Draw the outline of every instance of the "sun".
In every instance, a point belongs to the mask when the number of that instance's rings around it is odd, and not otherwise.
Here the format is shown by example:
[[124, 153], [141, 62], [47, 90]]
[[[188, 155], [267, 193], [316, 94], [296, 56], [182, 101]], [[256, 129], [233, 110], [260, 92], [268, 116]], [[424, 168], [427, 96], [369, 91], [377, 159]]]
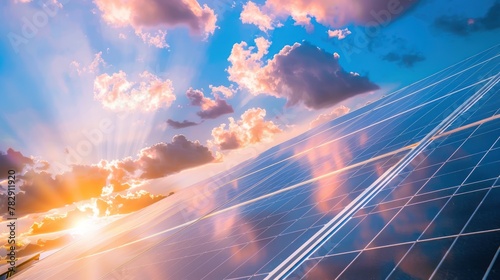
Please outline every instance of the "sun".
[[97, 226], [94, 220], [94, 219], [89, 218], [85, 218], [78, 221], [75, 226], [71, 229], [71, 233], [75, 235], [79, 235], [83, 236], [84, 235], [92, 232], [96, 230]]

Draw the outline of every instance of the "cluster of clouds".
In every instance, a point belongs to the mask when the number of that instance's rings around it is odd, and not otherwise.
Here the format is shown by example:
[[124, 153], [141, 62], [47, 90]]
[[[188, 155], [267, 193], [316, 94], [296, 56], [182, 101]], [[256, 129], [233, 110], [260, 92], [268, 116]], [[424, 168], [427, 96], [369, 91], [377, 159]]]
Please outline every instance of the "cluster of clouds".
[[240, 88], [244, 89], [254, 95], [264, 94], [287, 99], [287, 106], [294, 106], [303, 103], [307, 108], [314, 109], [326, 108], [355, 95], [372, 91], [380, 88], [367, 78], [353, 72], [348, 72], [342, 68], [338, 61], [338, 54], [331, 54], [307, 42], [297, 43], [283, 47], [273, 58], [264, 62], [263, 58], [267, 53], [271, 42], [259, 36], [255, 41], [255, 47], [249, 45], [245, 42], [234, 44], [228, 60], [231, 64], [227, 70], [229, 74], [229, 80], [238, 84]]
[[468, 18], [461, 15], [444, 15], [439, 17], [434, 21], [434, 25], [437, 29], [453, 34], [460, 36], [467, 36], [474, 32], [483, 31], [487, 31], [494, 30], [500, 28], [500, 21], [499, 17], [500, 11], [500, 1], [495, 1], [491, 7], [487, 11], [483, 16], [475, 18]]
[[244, 112], [241, 116], [240, 120], [236, 121], [231, 116], [229, 119], [229, 124], [222, 124], [212, 130], [212, 134], [213, 140], [210, 142], [222, 150], [230, 150], [243, 148], [252, 144], [271, 140], [275, 134], [283, 132], [278, 125], [271, 121], [265, 121], [266, 110], [261, 108], [253, 108]]
[[147, 71], [142, 72], [138, 78], [138, 82], [129, 81], [126, 72], [120, 71], [111, 75], [105, 73], [97, 76], [94, 82], [94, 98], [102, 103], [105, 108], [115, 111], [153, 111], [163, 107], [169, 107], [176, 98], [171, 80], [167, 79], [163, 80], [151, 73]]
[[190, 32], [196, 35], [208, 36], [214, 33], [216, 27], [217, 17], [213, 9], [205, 4], [203, 6], [195, 0], [186, 0], [182, 1], [170, 0], [96, 0], [95, 3], [100, 11], [103, 21], [114, 27], [129, 27], [133, 28], [136, 34], [146, 43], [161, 48], [165, 48], [169, 46], [165, 41], [167, 30], [181, 26], [189, 28]]
[[146, 207], [159, 201], [165, 198], [167, 196], [159, 195], [154, 195], [142, 190], [141, 190], [134, 193], [130, 192], [126, 194], [118, 194], [113, 196], [103, 197], [95, 199], [91, 207], [88, 205], [83, 209], [76, 208], [67, 212], [62, 215], [58, 215], [44, 216], [42, 220], [31, 225], [29, 234], [33, 235], [57, 232], [73, 228], [83, 221], [98, 217], [110, 216], [131, 213]]
[[183, 135], [175, 135], [170, 143], [162, 142], [146, 148], [143, 148], [139, 153], [136, 159], [129, 157], [119, 161], [114, 161], [110, 163], [113, 171], [124, 171], [127, 178], [136, 178], [145, 180], [150, 179], [154, 179], [163, 177], [191, 168], [212, 162], [216, 159], [212, 153], [207, 147], [202, 145], [199, 141], [190, 141]]
[[[413, 6], [417, 1], [372, 0], [339, 0], [335, 1], [325, 0], [312, 1], [308, 0], [266, 0], [264, 4], [260, 6], [250, 0], [245, 4], [240, 17], [243, 23], [252, 24], [256, 25], [259, 29], [266, 32], [282, 25], [280, 22], [285, 20], [290, 16], [296, 25], [304, 26], [308, 30], [312, 30], [313, 26], [311, 22], [313, 18], [320, 24], [331, 27], [338, 28], [351, 24], [362, 25], [374, 25], [385, 24], [395, 19]], [[385, 15], [381, 17], [381, 12]]]
[[[187, 90], [186, 95], [191, 106], [199, 107], [201, 109], [196, 113], [203, 121], [209, 119], [215, 119], [223, 115], [234, 113], [234, 108], [224, 99], [220, 97], [220, 94], [227, 98], [231, 98], [236, 91], [232, 85], [230, 87], [222, 86], [216, 86], [210, 85], [211, 92], [215, 99], [205, 96], [202, 90], [190, 88]], [[199, 125], [200, 123], [188, 120], [178, 121], [169, 118], [166, 122], [167, 126], [175, 129], [179, 129]]]
[[[40, 213], [81, 201], [99, 197], [110, 192], [119, 192], [129, 189], [134, 182], [164, 177], [191, 168], [212, 162], [217, 159], [208, 148], [197, 141], [189, 141], [184, 135], [175, 135], [170, 143], [162, 142], [141, 150], [135, 159], [130, 157], [110, 162], [102, 161], [98, 164], [92, 165], [72, 165], [71, 169], [61, 174], [54, 175], [44, 170], [33, 168], [34, 160], [10, 149], [4, 154], [0, 154], [0, 163], [2, 170], [15, 169], [20, 173], [17, 177], [20, 191], [17, 195], [18, 205], [17, 214], [21, 216], [32, 213]], [[0, 194], [0, 206], [6, 209], [8, 201], [6, 195]], [[19, 170], [27, 170], [22, 174]]]
[[310, 128], [315, 127], [319, 125], [333, 120], [339, 117], [349, 113], [351, 110], [350, 108], [343, 105], [342, 105], [338, 107], [337, 107], [330, 112], [328, 113], [321, 114], [310, 123]]
[[217, 95], [215, 96], [215, 100], [204, 96], [204, 94], [201, 90], [197, 90], [190, 88], [186, 93], [186, 95], [190, 101], [190, 105], [197, 106], [202, 109], [196, 113], [201, 119], [214, 119], [225, 114], [235, 113], [232, 106], [228, 104], [226, 100], [222, 99]]

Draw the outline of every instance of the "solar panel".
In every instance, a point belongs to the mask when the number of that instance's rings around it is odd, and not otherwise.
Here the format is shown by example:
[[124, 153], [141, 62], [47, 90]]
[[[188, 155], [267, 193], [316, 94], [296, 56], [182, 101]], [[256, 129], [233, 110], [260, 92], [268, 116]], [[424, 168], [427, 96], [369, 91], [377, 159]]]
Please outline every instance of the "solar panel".
[[358, 110], [315, 128], [227, 171], [192, 186], [141, 211], [132, 214], [68, 246], [18, 275], [19, 279], [86, 279], [90, 278], [113, 279], [320, 279], [415, 278], [494, 277], [499, 273], [500, 219], [497, 209], [500, 193], [500, 123], [499, 112], [500, 46], [496, 46], [391, 94]]

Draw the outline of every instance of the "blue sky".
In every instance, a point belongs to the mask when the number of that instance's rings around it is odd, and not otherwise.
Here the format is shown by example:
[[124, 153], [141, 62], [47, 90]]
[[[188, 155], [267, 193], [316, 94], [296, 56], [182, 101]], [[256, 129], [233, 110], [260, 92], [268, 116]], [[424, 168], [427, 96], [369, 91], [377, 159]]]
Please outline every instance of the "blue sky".
[[[256, 150], [261, 151], [308, 129], [314, 120], [325, 121], [354, 110], [396, 89], [425, 77], [499, 43], [499, 2], [493, 0], [471, 1], [405, 0], [307, 1], [303, 0], [231, 1], [199, 1], [149, 0], [145, 1], [7, 0], [0, 4], [2, 23], [0, 27], [0, 83], [2, 87], [2, 109], [0, 127], [0, 150], [8, 163], [21, 160], [16, 166], [39, 174], [75, 173], [74, 164], [104, 171], [95, 188], [106, 193], [103, 185], [125, 184], [142, 186], [151, 180], [168, 177], [187, 169], [245, 159]], [[223, 86], [226, 92], [212, 92], [210, 86]], [[127, 190], [116, 185], [112, 191]], [[342, 32], [345, 36], [329, 36]]]
[[[266, 109], [268, 120], [286, 111], [293, 124], [298, 124], [307, 116], [311, 118], [324, 110], [309, 110], [302, 105], [285, 108], [285, 100], [262, 94], [254, 97], [235, 83], [228, 80], [229, 55], [234, 44], [244, 41], [251, 45], [254, 39], [261, 36], [272, 42], [268, 53], [263, 59], [270, 59], [284, 47], [305, 40], [329, 53], [337, 52], [340, 56], [339, 63], [345, 70], [359, 73], [380, 86], [381, 90], [388, 91], [417, 80], [475, 53], [498, 43], [498, 29], [472, 31], [467, 34], [455, 34], [437, 26], [437, 19], [444, 16], [467, 19], [484, 17], [495, 1], [485, 1], [471, 5], [466, 1], [421, 1], [402, 13], [398, 18], [373, 28], [374, 32], [367, 34], [367, 26], [349, 22], [339, 28], [347, 28], [352, 32], [345, 39], [329, 38], [326, 31], [336, 29], [312, 19], [313, 31], [296, 24], [291, 17], [282, 16], [280, 20], [283, 26], [264, 32], [252, 24], [245, 24], [239, 19], [244, 2], [206, 1], [208, 7], [212, 6], [217, 16], [217, 29], [210, 35], [195, 34], [182, 24], [167, 28], [166, 42], [169, 48], [156, 48], [141, 41], [131, 26], [117, 27], [104, 21], [102, 12], [93, 1], [61, 1], [62, 7], [30, 38], [16, 46], [8, 34], [22, 34], [23, 18], [33, 21], [33, 15], [43, 10], [39, 3], [17, 3], [10, 1], [2, 3], [3, 17], [0, 68], [4, 93], [4, 102], [1, 127], [2, 135], [1, 150], [13, 148], [26, 154], [57, 159], [56, 150], [48, 150], [43, 143], [34, 144], [33, 139], [65, 146], [82, 136], [66, 137], [62, 136], [77, 134], [79, 129], [91, 129], [97, 116], [112, 117], [115, 112], [106, 111], [93, 97], [93, 78], [100, 73], [112, 73], [123, 70], [130, 78], [146, 70], [163, 79], [170, 79], [173, 83], [176, 100], [167, 108], [162, 108], [150, 113], [131, 116], [135, 121], [146, 120], [149, 127], [140, 126], [140, 139], [122, 139], [108, 144], [123, 145], [131, 141], [136, 149], [162, 141], [167, 141], [177, 134], [185, 134], [188, 138], [204, 142], [211, 139], [211, 128], [227, 121], [228, 116], [237, 118], [247, 109], [257, 107]], [[166, 119], [200, 121], [196, 115], [196, 107], [190, 106], [185, 94], [187, 88], [204, 89], [205, 96], [210, 96], [209, 84], [228, 86], [232, 84], [237, 89], [234, 97], [228, 101], [234, 109], [234, 114], [206, 121], [201, 125], [180, 130], [159, 128]], [[70, 63], [75, 61], [82, 65], [91, 63], [94, 55], [100, 52], [106, 64], [96, 73], [76, 74]], [[408, 54], [417, 56], [421, 59], [409, 65], [383, 59], [387, 54], [399, 51], [401, 55]], [[103, 158], [111, 160], [134, 155], [137, 151], [125, 149], [117, 154], [107, 152]], [[92, 163], [103, 155], [93, 155], [83, 162]], [[120, 34], [126, 35], [126, 39], [119, 39]], [[354, 48], [351, 54], [346, 48]], [[265, 4], [257, 1], [257, 5]]]

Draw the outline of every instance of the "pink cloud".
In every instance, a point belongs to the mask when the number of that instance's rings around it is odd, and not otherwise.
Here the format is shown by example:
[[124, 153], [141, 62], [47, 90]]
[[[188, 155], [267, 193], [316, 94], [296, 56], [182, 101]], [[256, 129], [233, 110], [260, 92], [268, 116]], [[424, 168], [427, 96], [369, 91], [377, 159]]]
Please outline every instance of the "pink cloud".
[[230, 87], [222, 86], [217, 86], [209, 85], [209, 87], [211, 90], [213, 95], [216, 95], [217, 93], [221, 93], [224, 97], [229, 98], [233, 97], [234, 93], [236, 93], [236, 90], [235, 90], [233, 85], [230, 85]]
[[[316, 1], [304, 0], [267, 0], [261, 7], [256, 6], [251, 9], [260, 12], [259, 18], [265, 18], [264, 23], [290, 17], [294, 20], [296, 25], [305, 26], [308, 30], [312, 29], [311, 19], [313, 18], [319, 23], [326, 26], [338, 28], [342, 27], [348, 24], [371, 25], [385, 24], [393, 20], [398, 17], [415, 4], [417, 1], [372, 0], [320, 0]], [[248, 19], [250, 22], [260, 27], [265, 27], [261, 21]], [[247, 6], [252, 3], [248, 1]]]
[[327, 32], [329, 37], [332, 38], [338, 38], [336, 39], [341, 40], [343, 39], [347, 36], [351, 34], [351, 31], [347, 28], [343, 29], [329, 30]]
[[331, 54], [307, 42], [296, 43], [292, 46], [287, 45], [277, 54], [265, 62], [263, 60], [264, 55], [267, 54], [270, 42], [261, 37], [255, 40], [256, 47], [248, 46], [246, 42], [234, 44], [228, 60], [231, 64], [227, 71], [229, 75], [228, 79], [238, 84], [240, 88], [245, 90], [254, 95], [264, 94], [287, 99], [287, 106], [292, 106], [302, 103], [308, 108], [315, 109], [330, 107], [345, 99], [349, 98], [355, 95], [378, 89], [378, 86], [370, 82], [367, 78], [353, 72], [348, 72], [343, 69], [338, 62], [339, 55]]
[[76, 71], [80, 75], [84, 73], [96, 73], [98, 72], [100, 67], [102, 66], [106, 66], [106, 63], [102, 57], [102, 52], [101, 52], [94, 54], [94, 58], [91, 63], [87, 66], [83, 66], [83, 68], [80, 63], [76, 61], [71, 62], [71, 66], [75, 67]]
[[216, 96], [215, 100], [205, 97], [202, 91], [190, 88], [186, 93], [187, 96], [190, 101], [191, 105], [196, 106], [200, 106], [202, 110], [196, 113], [203, 119], [214, 119], [222, 115], [227, 114], [235, 112], [234, 111], [233, 107], [224, 100]]
[[240, 15], [240, 19], [242, 23], [255, 25], [262, 31], [267, 32], [268, 30], [272, 30], [276, 27], [282, 26], [282, 24], [277, 21], [270, 16], [261, 11], [260, 7], [253, 2], [249, 1], [243, 6], [243, 10]]
[[176, 98], [173, 92], [172, 82], [169, 80], [161, 80], [156, 76], [146, 71], [139, 75], [140, 82], [132, 82], [127, 79], [127, 75], [122, 71], [111, 75], [105, 74], [99, 75], [94, 82], [94, 98], [102, 103], [105, 108], [115, 111], [153, 111], [163, 107], [169, 107]]
[[321, 114], [314, 120], [309, 124], [311, 128], [332, 120], [344, 115], [350, 112], [350, 108], [342, 105], [338, 107], [337, 107], [329, 113]]
[[[102, 17], [105, 22], [116, 27], [122, 27], [131, 26], [144, 41], [153, 46], [166, 47], [165, 38], [166, 30], [180, 26], [186, 26], [195, 34], [203, 34], [206, 36], [213, 34], [216, 28], [217, 17], [212, 9], [205, 4], [202, 6], [195, 0], [185, 0], [181, 1], [169, 0], [95, 0], [96, 5], [102, 13]], [[159, 28], [163, 29], [156, 35], [152, 35], [149, 30]]]
[[232, 118], [229, 118], [229, 125], [222, 124], [212, 130], [212, 138], [211, 143], [217, 146], [222, 150], [229, 150], [242, 148], [252, 144], [271, 140], [275, 134], [282, 132], [282, 131], [276, 124], [271, 121], [265, 121], [266, 110], [261, 108], [252, 108], [243, 113], [240, 120], [236, 121]]
[[169, 46], [166, 42], [166, 31], [160, 30], [159, 30], [155, 32], [144, 32], [140, 30], [139, 29], [136, 33], [143, 41], [145, 43], [151, 46], [154, 46], [158, 48], [168, 48]]

